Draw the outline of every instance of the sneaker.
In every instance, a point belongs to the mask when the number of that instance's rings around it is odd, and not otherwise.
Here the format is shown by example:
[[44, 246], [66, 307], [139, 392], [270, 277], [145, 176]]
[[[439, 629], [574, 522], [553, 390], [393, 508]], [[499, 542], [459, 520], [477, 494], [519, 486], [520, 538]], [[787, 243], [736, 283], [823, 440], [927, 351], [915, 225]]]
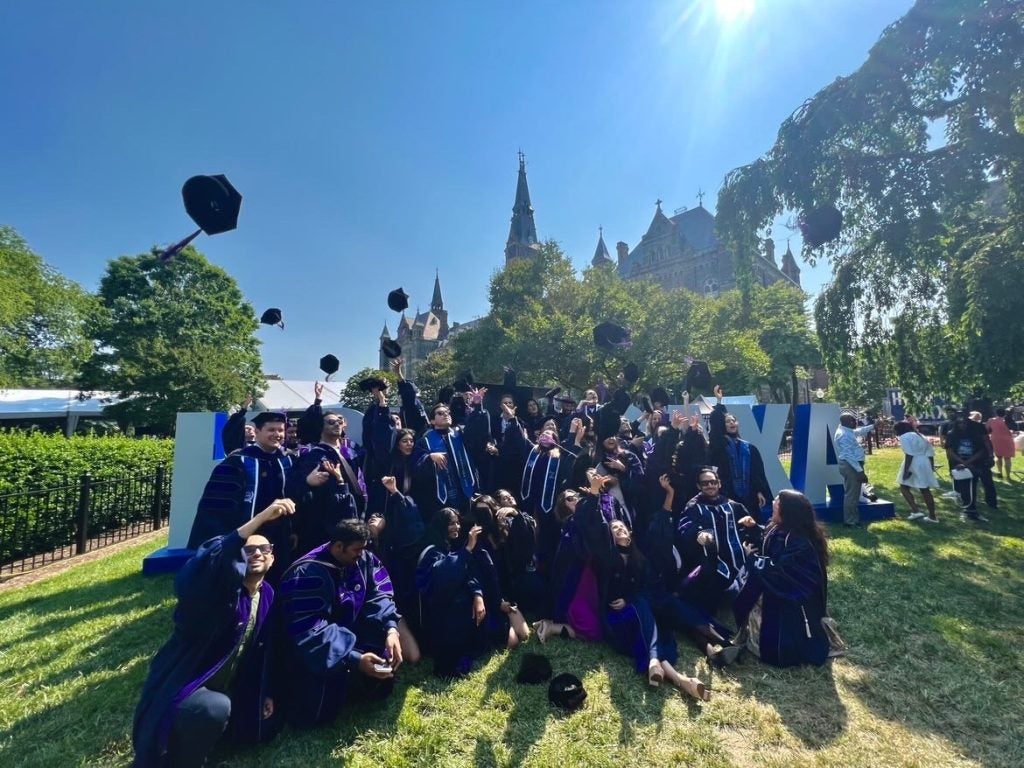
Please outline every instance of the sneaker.
[[967, 513], [966, 513], [961, 512], [959, 518], [961, 523], [962, 522], [967, 522], [971, 519]]
[[931, 523], [935, 524], [939, 523], [939, 519], [926, 516], [922, 518], [922, 522]]
[[979, 514], [973, 518], [974, 522], [983, 523], [988, 523], [990, 522], [989, 518]]
[[905, 518], [909, 521], [919, 520], [926, 517], [925, 513], [919, 511], [917, 512], [913, 512]]

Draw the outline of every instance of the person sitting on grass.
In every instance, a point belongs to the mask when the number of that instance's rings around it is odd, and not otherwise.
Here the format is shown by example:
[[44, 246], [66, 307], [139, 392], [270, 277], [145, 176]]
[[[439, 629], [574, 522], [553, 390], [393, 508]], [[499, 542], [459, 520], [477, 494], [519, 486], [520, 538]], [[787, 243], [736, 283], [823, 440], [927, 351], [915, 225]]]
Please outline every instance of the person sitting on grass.
[[800, 492], [786, 489], [780, 492], [773, 502], [771, 520], [765, 529], [760, 549], [751, 541], [743, 542], [750, 577], [734, 604], [737, 625], [747, 629], [746, 647], [772, 666], [823, 665], [829, 656], [830, 644], [821, 619], [827, 617], [827, 566], [829, 558], [827, 541], [823, 527], [816, 520], [811, 502]]
[[633, 656], [636, 669], [640, 674], [646, 674], [649, 684], [656, 687], [665, 679], [693, 698], [706, 701], [710, 699], [710, 694], [698, 679], [681, 675], [674, 667], [678, 657], [676, 642], [672, 631], [660, 631], [647, 595], [653, 584], [653, 578], [646, 559], [637, 548], [630, 531], [622, 521], [614, 520], [609, 525], [612, 542], [608, 567], [603, 570], [601, 597], [604, 608], [605, 635], [610, 645], [622, 654]]
[[365, 523], [352, 519], [339, 522], [332, 531], [329, 541], [295, 561], [284, 575], [280, 587], [281, 618], [287, 639], [285, 660], [289, 678], [289, 718], [296, 726], [305, 727], [332, 721], [341, 706], [349, 699], [379, 699], [388, 696], [393, 688], [394, 674], [402, 664], [404, 656], [398, 626], [400, 618], [395, 605], [390, 577], [381, 562], [366, 547], [370, 534]]
[[468, 530], [465, 546], [457, 546], [460, 535], [460, 519], [456, 510], [446, 507], [438, 511], [428, 524], [423, 548], [417, 564], [416, 581], [421, 596], [422, 610], [421, 625], [423, 629], [421, 643], [434, 659], [434, 674], [444, 679], [465, 677], [471, 669], [473, 658], [481, 653], [484, 647], [484, 638], [481, 626], [487, 615], [482, 588], [478, 579], [473, 552], [483, 529], [475, 525]]
[[133, 728], [134, 765], [140, 768], [152, 766], [201, 766], [227, 728], [234, 739], [244, 742], [266, 741], [276, 733], [278, 721], [275, 691], [269, 668], [267, 619], [275, 593], [264, 578], [274, 563], [273, 545], [259, 532], [262, 526], [294, 513], [294, 503], [288, 499], [278, 499], [235, 530], [204, 542], [175, 578], [175, 591], [178, 597], [172, 637], [153, 658], [135, 714]]

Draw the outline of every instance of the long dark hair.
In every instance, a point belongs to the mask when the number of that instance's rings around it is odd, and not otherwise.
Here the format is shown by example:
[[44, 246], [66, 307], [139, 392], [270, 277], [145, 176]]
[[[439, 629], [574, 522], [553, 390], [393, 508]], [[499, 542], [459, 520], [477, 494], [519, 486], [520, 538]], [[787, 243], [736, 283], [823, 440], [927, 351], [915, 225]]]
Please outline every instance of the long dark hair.
[[827, 566], [829, 559], [827, 537], [824, 528], [817, 520], [810, 500], [801, 492], [784, 488], [778, 495], [779, 507], [779, 514], [781, 519], [780, 528], [785, 531], [805, 536], [812, 544], [817, 553], [823, 569]]
[[423, 540], [424, 548], [432, 545], [444, 552], [448, 552], [451, 547], [451, 542], [448, 537], [448, 528], [451, 522], [459, 522], [459, 514], [454, 508], [446, 507], [439, 510], [431, 519], [426, 529]]
[[400, 458], [405, 459], [406, 457], [400, 453], [398, 446], [401, 440], [406, 436], [412, 436], [415, 446], [415, 440], [416, 434], [414, 430], [403, 428], [395, 431], [394, 436], [394, 440], [392, 448], [392, 459]]
[[507, 538], [507, 531], [503, 529], [497, 518], [498, 503], [490, 496], [482, 494], [473, 497], [471, 501], [471, 513], [473, 522], [481, 527], [482, 531], [491, 541], [496, 546], [501, 546]]

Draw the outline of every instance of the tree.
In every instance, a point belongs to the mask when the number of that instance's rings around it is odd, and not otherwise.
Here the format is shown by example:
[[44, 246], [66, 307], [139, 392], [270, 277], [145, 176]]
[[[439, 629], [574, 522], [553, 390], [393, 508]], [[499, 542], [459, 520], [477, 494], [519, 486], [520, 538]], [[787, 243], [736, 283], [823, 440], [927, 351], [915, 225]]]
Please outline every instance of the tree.
[[[554, 243], [546, 243], [537, 262], [512, 262], [491, 279], [492, 313], [473, 328], [456, 335], [437, 359], [434, 386], [451, 381], [454, 372], [470, 369], [483, 381], [501, 381], [501, 365], [515, 367], [521, 383], [542, 387], [556, 383], [579, 390], [592, 386], [600, 376], [612, 387], [625, 362], [635, 362], [642, 368], [638, 388], [646, 391], [659, 384], [679, 391], [691, 357], [708, 361], [718, 381], [731, 393], [754, 392], [764, 384], [788, 397], [793, 372], [819, 364], [820, 358], [804, 305], [806, 297], [801, 291], [780, 285], [751, 290], [752, 301], [744, 303], [739, 292], [730, 292], [712, 300], [682, 289], [667, 292], [655, 283], [624, 281], [614, 269], [590, 268], [577, 280], [568, 261]], [[633, 347], [610, 354], [594, 346], [592, 329], [603, 320], [631, 327]]]
[[373, 377], [385, 379], [389, 384], [387, 403], [390, 407], [396, 407], [400, 404], [397, 389], [397, 378], [393, 372], [370, 368], [365, 368], [354, 373], [347, 381], [339, 400], [347, 407], [364, 413], [374, 401], [371, 394], [360, 389], [359, 382], [367, 378]]
[[92, 346], [85, 327], [88, 319], [97, 309], [95, 298], [45, 263], [12, 228], [0, 225], [0, 386], [33, 387], [72, 386], [82, 364], [90, 356]]
[[[1002, 303], [988, 301], [993, 284], [984, 264], [997, 263], [1014, 275], [1022, 251], [1013, 248], [1012, 220], [1022, 212], [1024, 144], [1024, 4], [1016, 0], [918, 0], [907, 14], [884, 31], [862, 67], [819, 91], [782, 124], [775, 145], [760, 160], [730, 172], [720, 193], [718, 224], [722, 238], [736, 250], [742, 263], [748, 263], [756, 246], [756, 234], [788, 211], [804, 212], [834, 203], [843, 213], [843, 236], [817, 250], [805, 244], [805, 259], [827, 258], [834, 266], [835, 277], [816, 302], [817, 329], [830, 370], [842, 364], [846, 353], [861, 346], [876, 347], [894, 339], [894, 320], [917, 309], [934, 325], [926, 333], [947, 332], [960, 337], [976, 362], [987, 359], [980, 342], [993, 321], [1011, 334], [1024, 334], [1010, 316], [974, 311]], [[980, 202], [998, 188], [1004, 190], [1006, 215], [989, 218], [992, 226], [990, 243], [1000, 255], [996, 261], [974, 259], [986, 244], [971, 241], [966, 252], [958, 248], [958, 231], [978, 219]], [[969, 301], [954, 307], [946, 299], [961, 286], [976, 287]], [[1024, 378], [1024, 369], [999, 373], [1000, 384]], [[1004, 335], [1002, 340], [1015, 350], [1020, 342]]]
[[252, 306], [246, 302], [233, 278], [190, 246], [168, 262], [159, 260], [156, 248], [149, 254], [120, 257], [111, 261], [98, 289], [102, 310], [91, 325], [96, 350], [82, 372], [83, 387], [115, 390], [129, 399], [109, 409], [119, 421], [172, 431], [178, 411], [217, 411], [243, 400], [247, 392], [259, 393], [265, 385], [255, 330], [259, 327]]

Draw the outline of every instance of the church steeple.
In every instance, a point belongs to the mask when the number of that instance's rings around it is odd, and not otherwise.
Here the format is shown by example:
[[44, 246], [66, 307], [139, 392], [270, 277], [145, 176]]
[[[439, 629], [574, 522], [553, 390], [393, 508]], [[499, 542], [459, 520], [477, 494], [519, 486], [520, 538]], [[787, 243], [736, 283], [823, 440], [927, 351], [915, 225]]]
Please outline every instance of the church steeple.
[[592, 262], [592, 266], [598, 267], [605, 266], [615, 266], [615, 262], [611, 259], [610, 254], [603, 239], [603, 227], [599, 227], [599, 239]]
[[439, 274], [437, 270], [435, 270], [435, 279], [431, 303], [431, 310], [435, 312], [444, 309], [439, 278]]
[[389, 330], [386, 321], [384, 325], [379, 338], [382, 340], [389, 339], [391, 338]]
[[798, 286], [800, 286], [800, 270], [787, 240], [787, 248], [782, 258], [781, 268], [781, 272], [789, 278]]
[[505, 250], [506, 263], [519, 258], [531, 258], [539, 248], [532, 204], [526, 176], [525, 156], [520, 150], [519, 155], [519, 168], [516, 194], [509, 234]]

